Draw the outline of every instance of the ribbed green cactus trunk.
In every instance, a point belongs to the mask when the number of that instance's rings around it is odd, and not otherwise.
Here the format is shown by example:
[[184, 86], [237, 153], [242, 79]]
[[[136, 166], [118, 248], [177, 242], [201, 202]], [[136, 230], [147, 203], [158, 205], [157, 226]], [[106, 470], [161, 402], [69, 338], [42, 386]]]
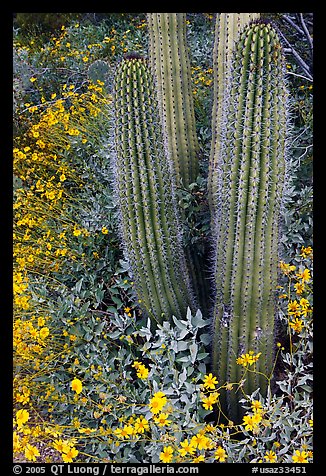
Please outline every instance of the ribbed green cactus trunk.
[[131, 58], [122, 61], [117, 69], [115, 79], [115, 119], [116, 123], [115, 140], [116, 160], [114, 166], [115, 185], [120, 216], [122, 240], [130, 262], [141, 307], [152, 319], [160, 322], [171, 318], [172, 314], [179, 318], [184, 316], [188, 306], [193, 307], [194, 302], [181, 243], [179, 222], [175, 198], [172, 167], [165, 155], [163, 140], [152, 76], [144, 60], [137, 58]]
[[211, 211], [213, 216], [216, 209], [217, 166], [216, 162], [217, 152], [220, 146], [221, 140], [221, 136], [225, 126], [224, 108], [223, 103], [224, 97], [229, 95], [232, 80], [231, 75], [232, 57], [236, 43], [240, 34], [248, 23], [259, 18], [260, 13], [217, 13], [215, 27], [215, 37], [213, 55], [213, 72], [214, 84], [212, 110], [212, 124], [211, 155], [209, 163], [208, 176], [208, 197]]
[[[276, 315], [275, 296], [277, 281], [280, 215], [285, 178], [285, 155], [287, 120], [287, 95], [280, 41], [274, 29], [268, 24], [257, 22], [246, 27], [237, 44], [232, 61], [232, 82], [229, 93], [223, 100], [225, 126], [220, 143], [212, 152], [216, 173], [214, 198], [217, 210], [214, 217], [213, 232], [216, 241], [215, 278], [216, 296], [215, 300], [212, 351], [213, 368], [221, 382], [239, 383], [244, 368], [236, 363], [237, 356], [250, 351], [261, 354], [257, 364], [257, 371], [269, 377], [272, 370], [274, 355], [274, 332]], [[228, 391], [221, 395], [223, 408], [231, 419], [238, 420], [241, 414], [238, 401], [242, 396], [241, 392]], [[264, 395], [267, 388], [267, 379], [258, 373], [247, 372], [244, 390], [249, 394], [259, 387]]]
[[192, 91], [190, 62], [186, 37], [186, 13], [147, 13], [149, 37], [149, 53], [151, 65], [157, 84], [159, 107], [163, 126], [163, 130], [169, 153], [173, 161], [176, 172], [177, 186], [181, 184], [186, 187], [195, 181], [199, 172], [198, 152], [199, 148], [196, 130], [194, 108]]
[[[199, 147], [196, 128], [191, 75], [190, 60], [186, 35], [186, 13], [181, 13], [147, 13], [149, 37], [149, 52], [150, 62], [157, 86], [159, 109], [163, 127], [164, 138], [168, 153], [173, 161], [177, 187], [187, 187], [196, 180], [199, 173]], [[207, 297], [209, 282], [207, 275], [207, 265], [203, 256], [199, 255], [196, 247], [189, 245], [185, 248], [187, 264], [193, 287], [201, 308], [205, 312], [207, 308]]]

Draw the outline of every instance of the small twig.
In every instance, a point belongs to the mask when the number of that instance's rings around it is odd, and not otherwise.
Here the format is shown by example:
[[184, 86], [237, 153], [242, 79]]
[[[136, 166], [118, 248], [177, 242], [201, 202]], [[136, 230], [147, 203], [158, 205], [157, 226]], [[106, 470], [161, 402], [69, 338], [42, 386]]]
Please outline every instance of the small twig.
[[312, 38], [304, 21], [302, 13], [299, 14], [299, 15], [302, 26], [304, 30], [304, 32], [307, 38], [310, 45], [311, 50], [313, 53], [313, 42]]
[[299, 77], [306, 80], [310, 82], [313, 82], [313, 79], [311, 79], [305, 76], [298, 74], [297, 74], [293, 72], [287, 71], [287, 75], [288, 74], [298, 77]]
[[289, 17], [285, 15], [283, 15], [282, 18], [287, 22], [302, 35], [303, 33], [304, 35], [304, 33], [298, 25]]
[[294, 138], [291, 144], [291, 147], [294, 147], [295, 142], [305, 133], [307, 132], [308, 128], [309, 127], [305, 127], [298, 136]]
[[310, 69], [306, 62], [305, 62], [293, 47], [287, 39], [283, 34], [282, 32], [279, 32], [280, 35], [289, 48], [291, 52], [303, 70], [306, 75], [312, 80], [313, 78], [311, 74], [310, 73]]
[[111, 314], [115, 314], [111, 312], [111, 313], [105, 311], [94, 309], [89, 309], [90, 312], [96, 312], [111, 316], [113, 315]]
[[313, 144], [311, 144], [307, 146], [306, 145], [304, 153], [297, 158], [297, 159], [299, 162], [301, 158], [306, 155], [309, 148], [313, 147]]

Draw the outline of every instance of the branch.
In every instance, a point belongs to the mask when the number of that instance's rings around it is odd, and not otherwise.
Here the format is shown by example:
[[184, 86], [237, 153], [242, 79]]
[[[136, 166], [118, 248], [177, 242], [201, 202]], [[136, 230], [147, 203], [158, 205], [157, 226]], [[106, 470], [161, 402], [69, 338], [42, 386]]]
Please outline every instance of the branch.
[[282, 18], [287, 22], [302, 35], [303, 33], [304, 35], [304, 31], [302, 30], [301, 29], [291, 18], [285, 15], [283, 15]]
[[293, 72], [287, 71], [287, 75], [288, 74], [298, 77], [302, 78], [308, 81], [313, 82], [313, 81], [312, 77], [311, 79], [305, 76], [298, 74], [297, 74]]
[[310, 45], [311, 50], [313, 53], [313, 42], [312, 38], [304, 21], [302, 13], [300, 13], [300, 20], [304, 31]]
[[293, 47], [280, 30], [279, 33], [283, 40], [287, 45], [288, 46], [290, 51], [293, 55], [298, 63], [300, 65], [304, 72], [309, 78], [312, 82], [313, 78], [312, 75], [310, 73], [310, 69], [306, 62], [305, 62]]

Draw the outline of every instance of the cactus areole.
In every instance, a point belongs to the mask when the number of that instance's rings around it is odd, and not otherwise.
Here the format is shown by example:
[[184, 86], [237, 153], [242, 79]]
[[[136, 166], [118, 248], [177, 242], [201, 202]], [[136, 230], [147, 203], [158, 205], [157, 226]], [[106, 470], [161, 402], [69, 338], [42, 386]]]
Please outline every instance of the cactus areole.
[[[244, 368], [236, 363], [236, 357], [251, 351], [261, 354], [256, 364], [256, 372], [251, 372], [253, 367], [248, 366], [245, 378], [244, 391], [250, 394], [259, 387], [262, 394], [266, 393], [268, 382], [273, 370], [276, 309], [275, 294], [277, 283], [280, 215], [285, 179], [285, 154], [287, 119], [287, 95], [281, 46], [276, 31], [267, 23], [250, 23], [241, 34], [233, 55], [231, 85], [222, 105], [225, 122], [220, 142], [213, 153], [216, 170], [213, 201], [217, 204], [213, 227], [215, 246], [214, 275], [215, 297], [212, 350], [213, 369], [221, 382], [237, 383], [241, 380]], [[223, 409], [231, 419], [238, 420], [241, 415], [239, 400], [243, 397], [240, 389], [236, 391], [227, 391], [221, 395]]]

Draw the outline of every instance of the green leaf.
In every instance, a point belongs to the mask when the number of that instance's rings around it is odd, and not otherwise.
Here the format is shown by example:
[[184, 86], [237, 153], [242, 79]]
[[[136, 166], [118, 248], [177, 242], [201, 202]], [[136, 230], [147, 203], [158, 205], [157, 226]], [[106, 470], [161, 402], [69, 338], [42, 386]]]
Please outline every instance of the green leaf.
[[196, 359], [198, 350], [198, 346], [195, 342], [191, 344], [190, 343], [189, 350], [190, 350], [191, 362], [194, 363]]
[[185, 330], [187, 329], [187, 323], [186, 321], [182, 321], [178, 320], [175, 316], [172, 316], [174, 322], [179, 329], [184, 331]]
[[76, 284], [74, 288], [77, 292], [78, 293], [80, 292], [81, 288], [84, 278], [83, 276]]
[[105, 290], [97, 289], [95, 293], [96, 299], [98, 303], [102, 302], [103, 298], [104, 298]]
[[201, 328], [207, 326], [208, 323], [207, 320], [202, 319], [202, 314], [200, 310], [199, 309], [194, 317], [193, 315], [191, 322], [192, 320], [192, 325], [195, 327]]

